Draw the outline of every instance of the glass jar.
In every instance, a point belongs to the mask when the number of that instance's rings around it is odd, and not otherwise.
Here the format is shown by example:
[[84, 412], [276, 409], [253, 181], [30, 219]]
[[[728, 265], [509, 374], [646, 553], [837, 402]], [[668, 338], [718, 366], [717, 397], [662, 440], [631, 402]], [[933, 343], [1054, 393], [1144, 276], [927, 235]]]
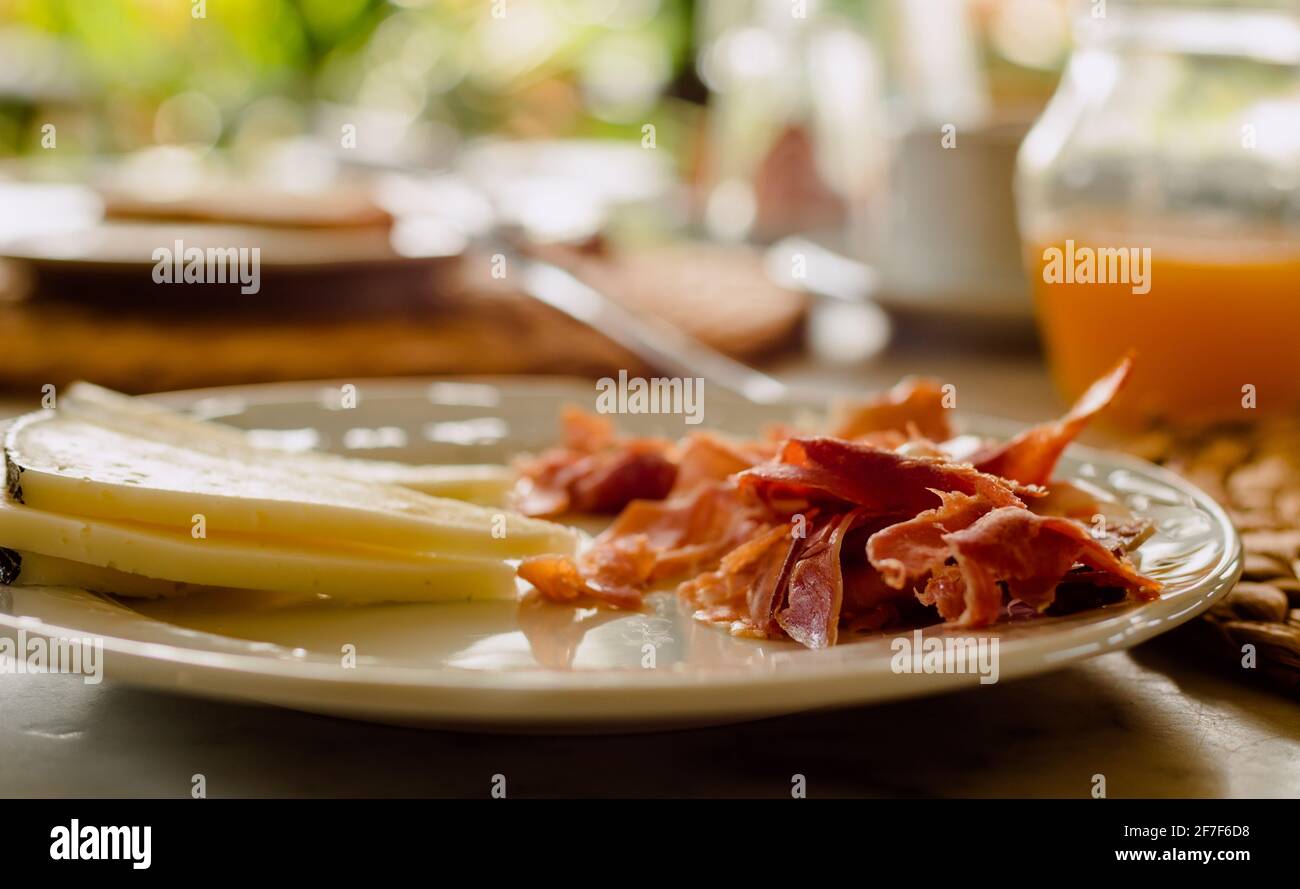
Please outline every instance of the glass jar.
[[1292, 2], [1242, 4], [1087, 0], [1075, 5], [1075, 51], [1054, 97], [1021, 146], [1017, 164], [1017, 203], [1021, 236], [1049, 361], [1062, 393], [1073, 398], [1130, 348], [1138, 355], [1130, 390], [1116, 408], [1131, 423], [1237, 420], [1300, 408], [1300, 65], [1300, 14]]

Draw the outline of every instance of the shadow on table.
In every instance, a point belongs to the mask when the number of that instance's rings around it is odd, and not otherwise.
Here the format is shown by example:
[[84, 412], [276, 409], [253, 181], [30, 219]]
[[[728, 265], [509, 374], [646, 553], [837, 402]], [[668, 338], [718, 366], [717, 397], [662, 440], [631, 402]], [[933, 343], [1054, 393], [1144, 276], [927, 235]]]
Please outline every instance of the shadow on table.
[[212, 702], [116, 687], [99, 689], [90, 708], [86, 748], [137, 752], [143, 762], [131, 764], [132, 783], [116, 792], [127, 795], [189, 795], [192, 774], [204, 774], [209, 796], [489, 796], [494, 775], [505, 775], [509, 796], [675, 797], [708, 796], [789, 796], [795, 775], [805, 775], [809, 796], [1026, 796], [1089, 797], [1096, 774], [1105, 776], [1109, 796], [1219, 796], [1226, 792], [1209, 750], [1187, 733], [1186, 701], [1169, 692], [1170, 680], [1156, 672], [1132, 681], [1135, 665], [1120, 653], [1052, 674], [939, 697], [844, 711], [807, 714], [723, 727], [633, 735], [577, 736], [498, 735], [424, 731], [362, 724], [264, 707]]
[[1245, 660], [1233, 641], [1207, 620], [1192, 621], [1149, 643], [1131, 650], [1135, 661], [1150, 668], [1177, 674], [1179, 688], [1218, 701], [1236, 701], [1244, 692], [1267, 695], [1267, 700], [1300, 702], [1300, 681], [1294, 668], [1282, 663], [1269, 663], [1267, 655], [1256, 657], [1252, 670], [1242, 667]]

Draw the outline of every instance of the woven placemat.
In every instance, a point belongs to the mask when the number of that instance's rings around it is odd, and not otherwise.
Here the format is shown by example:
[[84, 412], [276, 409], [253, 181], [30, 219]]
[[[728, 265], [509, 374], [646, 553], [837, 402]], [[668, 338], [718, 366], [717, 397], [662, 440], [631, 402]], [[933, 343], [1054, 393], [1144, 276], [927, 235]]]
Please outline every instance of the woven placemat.
[[1162, 464], [1198, 485], [1224, 506], [1241, 533], [1245, 555], [1243, 578], [1235, 588], [1203, 617], [1180, 634], [1191, 650], [1248, 680], [1260, 680], [1300, 697], [1300, 418], [1286, 418], [1245, 425], [1221, 426], [1195, 433], [1152, 432], [1129, 444], [1130, 452]]

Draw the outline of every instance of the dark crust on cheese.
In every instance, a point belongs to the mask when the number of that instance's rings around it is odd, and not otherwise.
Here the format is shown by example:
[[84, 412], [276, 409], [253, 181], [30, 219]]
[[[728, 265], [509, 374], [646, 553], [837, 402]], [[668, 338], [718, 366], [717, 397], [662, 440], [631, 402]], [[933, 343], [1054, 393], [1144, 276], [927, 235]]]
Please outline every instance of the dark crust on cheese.
[[4, 451], [3, 457], [5, 469], [5, 493], [8, 499], [20, 504], [24, 503], [21, 479], [24, 469], [12, 457], [10, 446], [15, 429], [27, 419], [24, 417], [0, 427], [0, 433], [3, 433]]
[[23, 469], [12, 461], [6, 461], [5, 484], [6, 496], [15, 502], [20, 504], [24, 503], [21, 481]]
[[0, 585], [6, 585], [14, 583], [18, 578], [21, 572], [22, 557], [19, 552], [6, 548], [0, 547]]

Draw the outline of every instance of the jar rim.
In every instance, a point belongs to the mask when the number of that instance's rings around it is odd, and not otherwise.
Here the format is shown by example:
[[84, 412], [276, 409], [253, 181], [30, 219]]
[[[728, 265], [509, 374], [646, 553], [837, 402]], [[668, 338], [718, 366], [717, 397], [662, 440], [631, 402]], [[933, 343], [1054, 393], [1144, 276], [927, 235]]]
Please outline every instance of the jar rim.
[[1264, 4], [1224, 6], [1186, 0], [1074, 0], [1072, 30], [1078, 47], [1161, 51], [1177, 54], [1241, 57], [1284, 65], [1300, 65], [1300, 12], [1292, 3], [1285, 6]]

